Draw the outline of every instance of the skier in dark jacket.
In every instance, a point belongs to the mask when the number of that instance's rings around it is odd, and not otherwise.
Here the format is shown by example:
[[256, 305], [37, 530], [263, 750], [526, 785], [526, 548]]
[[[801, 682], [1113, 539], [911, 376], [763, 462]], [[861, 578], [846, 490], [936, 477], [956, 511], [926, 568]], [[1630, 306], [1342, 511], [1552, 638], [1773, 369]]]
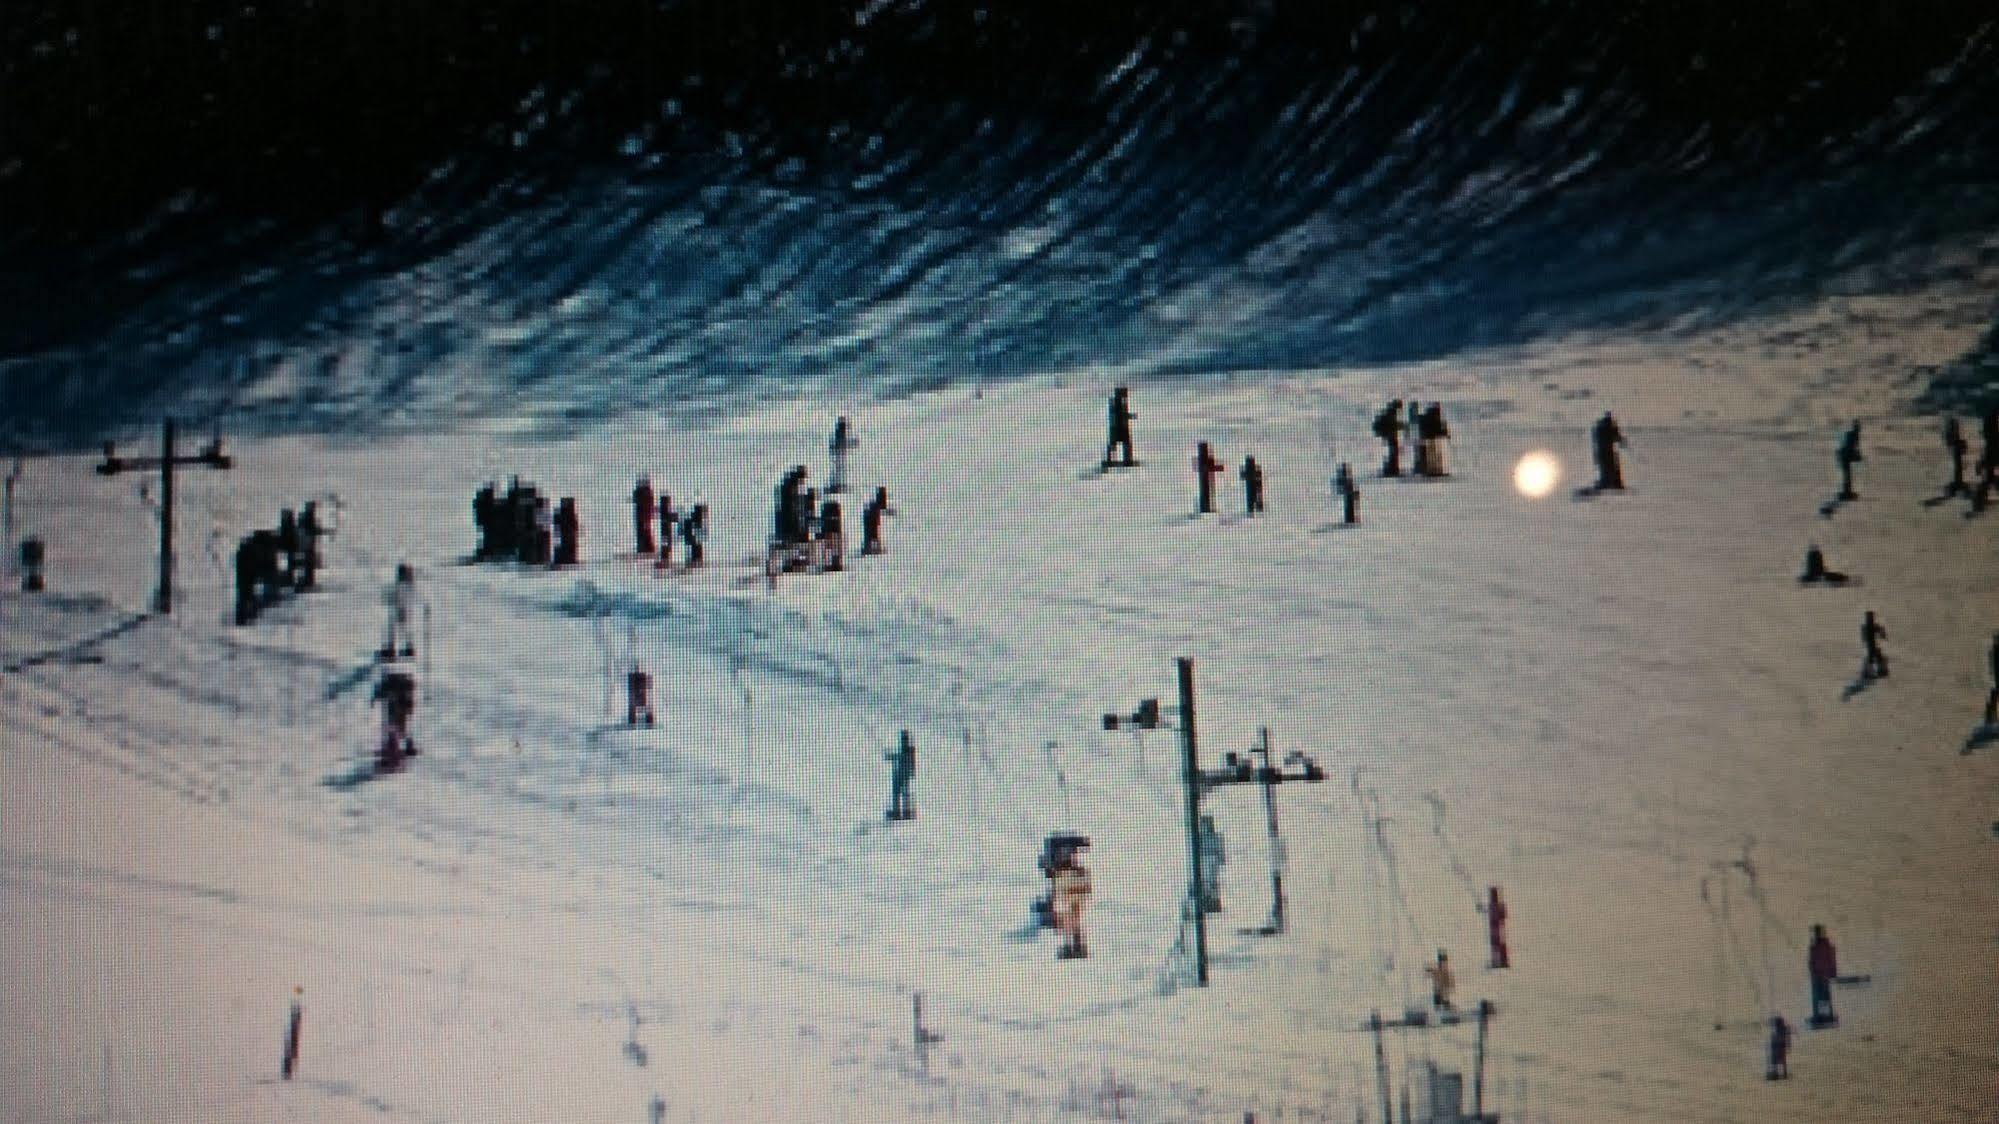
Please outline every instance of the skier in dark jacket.
[[1965, 477], [1965, 464], [1969, 446], [1958, 419], [1954, 414], [1946, 418], [1943, 430], [1943, 443], [1951, 459], [1952, 467], [1951, 478], [1944, 491], [1945, 496], [1964, 495], [1969, 489]]
[[1394, 399], [1374, 418], [1373, 433], [1386, 443], [1387, 453], [1381, 474], [1385, 477], [1399, 477], [1401, 473], [1401, 439], [1404, 426], [1401, 415], [1404, 406], [1402, 399]]
[[848, 456], [858, 443], [851, 435], [848, 417], [839, 416], [828, 444], [831, 466], [826, 490], [828, 494], [837, 494], [846, 491]]
[[1417, 471], [1419, 475], [1434, 477], [1449, 476], [1446, 441], [1452, 436], [1441, 411], [1441, 404], [1433, 402], [1420, 416], [1418, 427], [1419, 441]]
[[1844, 573], [1827, 568], [1824, 554], [1815, 543], [1808, 548], [1803, 571], [1798, 580], [1802, 584], [1815, 584], [1844, 585], [1851, 579]]
[[1494, 969], [1510, 969], [1510, 954], [1506, 938], [1506, 925], [1508, 918], [1508, 909], [1497, 886], [1491, 886], [1485, 911], [1489, 932], [1489, 941], [1491, 952], [1490, 967]]
[[306, 501], [299, 518], [300, 554], [301, 570], [296, 577], [295, 588], [301, 591], [311, 590], [316, 582], [316, 572], [321, 563], [319, 544], [323, 531], [318, 517], [316, 501]]
[[1831, 1000], [1832, 985], [1838, 974], [1836, 949], [1821, 924], [1813, 924], [1812, 936], [1807, 955], [1807, 964], [1811, 987], [1812, 1010], [1811, 1021], [1814, 1026], [1830, 1026], [1838, 1022]]
[[915, 768], [915, 751], [910, 733], [905, 729], [901, 734], [897, 747], [886, 754], [885, 758], [892, 764], [891, 799], [886, 818], [892, 821], [903, 821], [913, 819], [915, 815], [910, 791]]
[[1788, 1069], [1788, 1055], [1793, 1036], [1792, 1028], [1780, 1014], [1771, 1017], [1771, 1033], [1768, 1042], [1768, 1059], [1765, 1080], [1784, 1080], [1790, 1077]]
[[843, 512], [838, 500], [827, 498], [820, 506], [818, 531], [824, 569], [831, 571], [843, 570], [844, 555]]
[[675, 538], [679, 531], [679, 515], [674, 508], [670, 494], [660, 493], [656, 507], [659, 532], [657, 545], [658, 550], [655, 568], [659, 570], [670, 570]]
[[636, 727], [642, 716], [645, 726], [652, 727], [655, 723], [655, 716], [650, 700], [652, 677], [636, 661], [627, 674], [628, 700], [628, 710], [627, 725]]
[[1358, 523], [1358, 507], [1360, 494], [1349, 463], [1341, 462], [1336, 471], [1332, 484], [1335, 494], [1341, 499], [1343, 508], [1343, 522], [1350, 525]]
[[555, 554], [551, 564], [553, 568], [570, 567], [578, 564], [580, 555], [580, 518], [574, 497], [564, 497], [559, 501], [555, 519], [556, 535]]
[[1622, 491], [1625, 486], [1622, 474], [1621, 461], [1617, 449], [1627, 443], [1612, 414], [1607, 411], [1592, 429], [1592, 437], [1594, 458], [1598, 476], [1596, 487], [1598, 491]]
[[864, 538], [861, 553], [865, 555], [878, 555], [884, 552], [882, 533], [882, 521], [885, 516], [897, 514], [890, 505], [885, 486], [877, 488], [875, 495], [864, 508], [863, 515]]
[[1201, 514], [1214, 513], [1213, 498], [1214, 477], [1226, 469], [1223, 463], [1215, 458], [1208, 442], [1199, 442], [1192, 463], [1197, 476], [1197, 511]]
[[1861, 423], [1855, 420], [1844, 435], [1837, 450], [1836, 458], [1841, 474], [1841, 488], [1838, 498], [1843, 501], [1850, 501], [1859, 498], [1853, 486], [1853, 467], [1865, 459], [1860, 447]]
[[1240, 469], [1239, 474], [1245, 489], [1246, 515], [1252, 516], [1264, 512], [1264, 479], [1262, 470], [1253, 456], [1247, 456]]
[[1108, 404], [1108, 431], [1107, 444], [1102, 466], [1106, 470], [1114, 466], [1129, 467], [1135, 465], [1131, 424], [1135, 416], [1130, 406], [1128, 387], [1120, 386], [1115, 388]]
[[1861, 675], [1863, 679], [1886, 678], [1889, 673], [1888, 665], [1879, 643], [1886, 638], [1885, 628], [1879, 624], [1873, 611], [1865, 611], [1861, 634], [1865, 650]]
[[655, 512], [655, 498], [652, 484], [648, 476], [640, 476], [631, 496], [633, 507], [636, 550], [639, 555], [650, 555], [655, 553], [656, 546], [653, 531]]
[[696, 503], [681, 521], [680, 533], [687, 552], [687, 567], [690, 571], [702, 567], [704, 557], [703, 545], [707, 534], [707, 522], [708, 508], [705, 503]]

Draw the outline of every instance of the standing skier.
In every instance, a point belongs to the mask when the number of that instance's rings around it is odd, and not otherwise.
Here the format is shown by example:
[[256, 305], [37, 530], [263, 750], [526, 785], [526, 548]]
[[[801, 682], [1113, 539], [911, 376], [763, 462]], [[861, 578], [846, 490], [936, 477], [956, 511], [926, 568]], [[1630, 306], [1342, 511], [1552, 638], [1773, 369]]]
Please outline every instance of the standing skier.
[[1496, 969], [1510, 969], [1509, 947], [1506, 940], [1505, 929], [1508, 917], [1508, 909], [1501, 896], [1500, 888], [1492, 885], [1489, 889], [1488, 900], [1484, 908], [1488, 925], [1491, 956], [1489, 967]]
[[883, 756], [892, 765], [890, 806], [885, 817], [891, 821], [906, 821], [916, 818], [910, 791], [915, 768], [915, 750], [909, 730], [902, 730], [897, 746]]
[[1447, 951], [1439, 949], [1435, 962], [1424, 966], [1423, 972], [1431, 981], [1433, 989], [1433, 1005], [1440, 1012], [1454, 1012], [1453, 999], [1455, 980], [1449, 964]]
[[1853, 467], [1864, 460], [1860, 445], [1861, 425], [1856, 419], [1845, 433], [1837, 449], [1836, 458], [1841, 474], [1841, 489], [1837, 499], [1851, 501], [1859, 498], [1853, 486]]
[[1245, 489], [1246, 515], [1251, 516], [1264, 512], [1264, 479], [1262, 470], [1253, 456], [1247, 456], [1240, 469], [1239, 475]]
[[1989, 668], [1993, 682], [1993, 686], [1988, 693], [1983, 717], [1985, 726], [1999, 725], [1999, 632], [1994, 632], [1989, 655]]
[[655, 568], [662, 571], [670, 569], [674, 540], [678, 531], [678, 515], [673, 506], [670, 494], [661, 493], [657, 500], [658, 542], [658, 552]]
[[384, 672], [375, 689], [373, 700], [383, 706], [381, 737], [377, 752], [377, 767], [379, 771], [392, 772], [400, 768], [405, 758], [417, 753], [410, 730], [416, 698], [415, 679], [406, 672], [389, 670]]
[[1596, 487], [1598, 491], [1619, 491], [1624, 490], [1621, 462], [1617, 449], [1627, 443], [1612, 414], [1607, 411], [1592, 429], [1592, 437], [1594, 458], [1598, 476]]
[[1826, 1027], [1836, 1025], [1838, 1021], [1831, 1002], [1831, 988], [1838, 974], [1836, 949], [1822, 924], [1813, 924], [1812, 936], [1807, 955], [1807, 964], [1811, 987], [1812, 1013], [1810, 1022], [1813, 1027]]
[[1073, 854], [1051, 873], [1051, 908], [1056, 930], [1067, 938], [1057, 953], [1058, 959], [1084, 958], [1088, 956], [1082, 917], [1093, 890], [1089, 872]]
[[555, 521], [556, 531], [556, 546], [551, 568], [572, 567], [578, 565], [580, 554], [580, 518], [575, 499], [571, 497], [563, 497], [558, 504]]
[[1951, 478], [1944, 491], [1944, 495], [1949, 496], [1964, 494], [1969, 490], [1965, 477], [1965, 461], [1969, 446], [1958, 419], [1954, 414], [1946, 417], [1943, 429], [1942, 441], [1952, 462]]
[[843, 570], [844, 554], [843, 514], [840, 503], [829, 496], [820, 506], [818, 530], [822, 565], [827, 571], [839, 571]]
[[703, 544], [707, 535], [707, 522], [708, 508], [705, 503], [696, 503], [682, 520], [680, 526], [680, 533], [687, 552], [687, 567], [690, 571], [702, 567], [704, 557]]
[[[1130, 406], [1128, 387], [1120, 386], [1115, 388], [1108, 404], [1108, 433], [1106, 449], [1102, 464], [1103, 469], [1107, 470], [1113, 467], [1131, 467], [1135, 464], [1131, 424], [1135, 416]], [[1121, 458], [1117, 455], [1121, 449]]]
[[321, 563], [319, 544], [323, 531], [318, 517], [316, 501], [307, 501], [303, 506], [298, 525], [300, 540], [300, 561], [302, 568], [296, 576], [295, 588], [302, 592], [312, 589], [316, 582], [316, 572]]
[[1332, 484], [1335, 494], [1342, 500], [1343, 510], [1343, 522], [1350, 525], [1358, 522], [1359, 490], [1348, 462], [1341, 462], [1336, 471]]
[[651, 727], [655, 724], [655, 716], [650, 700], [650, 690], [653, 678], [635, 661], [627, 675], [628, 701], [627, 726], [636, 726], [642, 716], [646, 726]]
[[851, 435], [847, 416], [839, 416], [829, 441], [831, 465], [826, 491], [830, 495], [844, 492], [846, 488], [848, 453], [859, 444]]
[[882, 536], [882, 521], [885, 516], [897, 514], [895, 509], [890, 506], [885, 486], [880, 486], [871, 500], [864, 506], [863, 517], [864, 540], [861, 551], [862, 555], [878, 555], [884, 552]]
[[1771, 1017], [1771, 1033], [1768, 1042], [1768, 1053], [1766, 1080], [1784, 1080], [1789, 1078], [1788, 1055], [1793, 1036], [1792, 1028], [1780, 1014]]
[[384, 595], [388, 616], [384, 642], [376, 655], [384, 661], [393, 661], [400, 656], [406, 658], [415, 656], [413, 622], [418, 611], [418, 601], [413, 568], [406, 562], [397, 565], [393, 582]]
[[1197, 476], [1197, 513], [1210, 514], [1214, 512], [1213, 499], [1214, 478], [1225, 470], [1224, 464], [1215, 458], [1207, 441], [1197, 443], [1197, 450], [1192, 463]]
[[652, 483], [649, 476], [642, 475], [636, 483], [631, 499], [633, 504], [636, 551], [639, 555], [653, 555], [656, 548], [653, 531], [653, 522], [655, 515], [655, 499]]
[[1417, 467], [1417, 474], [1430, 477], [1445, 477], [1450, 476], [1447, 449], [1450, 431], [1441, 411], [1441, 404], [1434, 402], [1421, 414], [1418, 430], [1420, 440]]
[[1889, 667], [1879, 643], [1887, 638], [1884, 626], [1880, 625], [1873, 610], [1866, 610], [1861, 628], [1861, 635], [1864, 647], [1864, 656], [1861, 676], [1863, 680], [1889, 677]]
[[1376, 416], [1373, 422], [1373, 433], [1386, 444], [1386, 456], [1381, 473], [1384, 477], [1399, 477], [1401, 473], [1401, 439], [1404, 426], [1402, 420], [1403, 400], [1394, 398]]

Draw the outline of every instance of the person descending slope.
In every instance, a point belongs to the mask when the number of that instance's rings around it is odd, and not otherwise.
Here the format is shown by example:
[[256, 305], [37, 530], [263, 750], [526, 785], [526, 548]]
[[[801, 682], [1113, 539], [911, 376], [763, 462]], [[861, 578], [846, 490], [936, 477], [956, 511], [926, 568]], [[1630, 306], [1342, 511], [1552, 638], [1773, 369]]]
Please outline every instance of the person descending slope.
[[1136, 416], [1130, 407], [1128, 387], [1120, 386], [1115, 388], [1108, 404], [1108, 432], [1106, 449], [1101, 468], [1107, 470], [1113, 467], [1131, 467], [1135, 465], [1131, 422]]
[[390, 663], [399, 657], [407, 658], [415, 656], [413, 622], [419, 610], [413, 569], [407, 562], [398, 564], [393, 582], [384, 595], [388, 616], [384, 642], [377, 652], [377, 658]]
[[1861, 679], [1866, 680], [1889, 677], [1889, 667], [1879, 643], [1886, 638], [1885, 628], [1881, 626], [1872, 610], [1866, 610], [1861, 628], [1861, 637], [1865, 646]]
[[1239, 474], [1245, 489], [1245, 497], [1246, 515], [1251, 516], [1264, 512], [1264, 476], [1261, 468], [1253, 456], [1247, 456], [1242, 464]]
[[1836, 458], [1841, 474], [1841, 489], [1837, 499], [1851, 501], [1859, 498], [1853, 486], [1853, 467], [1864, 460], [1860, 444], [1861, 429], [1860, 422], [1856, 419], [1845, 433], [1837, 449]]
[[1224, 464], [1214, 457], [1209, 442], [1198, 442], [1192, 464], [1197, 476], [1197, 514], [1214, 514], [1213, 495], [1214, 478], [1225, 470]]
[[826, 491], [829, 495], [841, 493], [846, 490], [849, 452], [858, 446], [857, 440], [852, 436], [847, 416], [840, 416], [837, 420], [828, 445], [831, 464]]

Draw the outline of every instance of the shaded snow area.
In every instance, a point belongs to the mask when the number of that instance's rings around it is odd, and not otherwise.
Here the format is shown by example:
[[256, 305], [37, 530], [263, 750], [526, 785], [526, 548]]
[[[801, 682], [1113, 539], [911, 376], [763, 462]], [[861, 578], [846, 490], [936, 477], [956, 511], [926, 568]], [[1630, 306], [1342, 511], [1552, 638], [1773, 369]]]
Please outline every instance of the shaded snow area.
[[[467, 431], [363, 442], [339, 434], [235, 441], [235, 469], [181, 474], [177, 612], [141, 619], [154, 583], [151, 490], [75, 456], [29, 461], [17, 488], [14, 532], [49, 539], [50, 592], [0, 595], [0, 917], [0, 1120], [16, 1121], [1229, 1121], [1381, 1120], [1370, 1010], [1394, 1016], [1429, 998], [1419, 966], [1443, 947], [1459, 967], [1459, 1003], [1494, 1002], [1484, 1100], [1504, 1121], [1987, 1121], [1994, 1113], [1999, 750], [1967, 748], [1985, 695], [1999, 517], [1933, 498], [1946, 476], [1936, 419], [1903, 413], [1919, 367], [1960, 356], [1991, 321], [1990, 277], [1954, 289], [1830, 300], [1789, 318], [1694, 334], [1582, 338], [1431, 364], [1138, 383], [1138, 470], [1098, 474], [1109, 373], [1084, 370], [865, 405], [799, 400], [692, 426], [636, 417], [554, 443]], [[1249, 747], [1259, 726], [1326, 767], [1326, 783], [1279, 788], [1291, 930], [1257, 937], [1269, 909], [1264, 809], [1253, 786], [1220, 788], [1205, 801], [1228, 845], [1206, 990], [1174, 954], [1188, 867], [1176, 735], [1104, 731], [1100, 715], [1174, 693], [1174, 657], [1194, 659], [1204, 761]], [[887, 554], [765, 588], [760, 560], [774, 484], [794, 462], [824, 479], [826, 434], [843, 411], [859, 436], [854, 478], [890, 489]], [[470, 564], [473, 489], [516, 473], [582, 506], [584, 565], [564, 572]], [[235, 628], [230, 564], [237, 537], [311, 498], [339, 517], [319, 589]], [[399, 775], [368, 777], [384, 587], [401, 559], [419, 575], [417, 758]], [[1054, 935], [1028, 925], [1042, 838], [1061, 829], [1092, 836], [1088, 959], [1057, 961]], [[642, 470], [677, 502], [711, 505], [710, 568], [661, 578], [631, 561], [629, 490]], [[1380, 481], [1371, 413], [1400, 395], [1442, 402], [1454, 432], [1454, 480]], [[1788, 1083], [1763, 1081], [1767, 1014], [1806, 1021], [1805, 940], [1824, 923], [1841, 947], [1840, 1027], [1799, 1032]], [[1471, 1024], [1387, 1035], [1385, 1059], [1397, 1107], [1427, 1061], [1472, 1077]], [[1215, 516], [1192, 518], [1194, 442], [1266, 468], [1269, 513], [1245, 519], [1232, 472]], [[1589, 426], [1608, 407], [1627, 428], [1630, 493], [1584, 500]], [[1824, 516], [1839, 429], [1866, 419], [1860, 498]], [[914, 822], [887, 824], [888, 750], [903, 728], [918, 746]], [[1539, 502], [1510, 488], [1516, 459], [1544, 447], [1564, 461], [1564, 485]], [[625, 727], [622, 671], [635, 658], [658, 678], [656, 729]], [[1893, 677], [1855, 690], [1864, 609], [1885, 623]], [[1511, 904], [1512, 970], [1485, 970], [1487, 885]], [[1343, 459], [1362, 477], [1361, 525], [1342, 528], [1328, 479]], [[1810, 542], [1860, 584], [1807, 590], [1793, 580]], [[297, 1077], [278, 1078], [292, 989], [304, 989]], [[916, 992], [938, 1041], [920, 1064], [910, 1022]]]

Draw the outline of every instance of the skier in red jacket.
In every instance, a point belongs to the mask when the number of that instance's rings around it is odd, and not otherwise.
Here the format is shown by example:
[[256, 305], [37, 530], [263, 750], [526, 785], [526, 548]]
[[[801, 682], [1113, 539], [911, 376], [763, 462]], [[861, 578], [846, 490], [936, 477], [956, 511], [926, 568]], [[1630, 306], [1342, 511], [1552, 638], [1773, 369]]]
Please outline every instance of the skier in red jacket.
[[1485, 910], [1488, 922], [1491, 951], [1490, 967], [1497, 969], [1510, 969], [1510, 957], [1505, 932], [1508, 910], [1496, 885], [1489, 888], [1489, 895]]
[[1821, 923], [1812, 926], [1812, 939], [1808, 949], [1808, 968], [1811, 984], [1812, 1009], [1811, 1022], [1815, 1027], [1837, 1025], [1837, 1016], [1832, 1007], [1831, 996], [1832, 985], [1838, 974], [1836, 949]]

